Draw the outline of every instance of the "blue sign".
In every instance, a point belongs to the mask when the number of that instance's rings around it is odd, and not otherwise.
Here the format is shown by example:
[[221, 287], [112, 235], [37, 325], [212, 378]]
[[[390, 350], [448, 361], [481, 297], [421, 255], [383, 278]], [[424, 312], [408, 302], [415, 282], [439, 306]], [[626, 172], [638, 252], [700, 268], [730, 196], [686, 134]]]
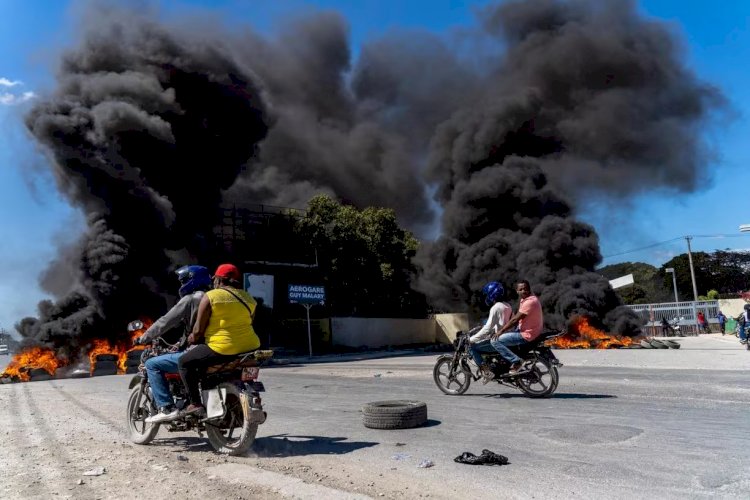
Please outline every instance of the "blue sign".
[[323, 304], [325, 301], [325, 290], [324, 286], [310, 285], [306, 285], [288, 284], [288, 298], [290, 303], [311, 304]]

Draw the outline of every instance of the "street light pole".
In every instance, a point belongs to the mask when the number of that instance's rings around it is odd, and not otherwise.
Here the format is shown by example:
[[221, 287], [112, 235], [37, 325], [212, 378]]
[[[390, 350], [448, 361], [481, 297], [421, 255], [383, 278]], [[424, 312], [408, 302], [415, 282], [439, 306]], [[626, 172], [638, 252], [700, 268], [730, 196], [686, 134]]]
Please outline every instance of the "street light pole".
[[677, 289], [676, 284], [676, 276], [675, 269], [673, 268], [666, 268], [665, 271], [672, 274], [673, 286], [674, 293], [675, 299], [675, 303], [679, 302]]
[[694, 270], [690, 242], [693, 236], [686, 236], [685, 238], [687, 242], [688, 250], [689, 263], [691, 275], [692, 284], [694, 296], [694, 301], [698, 301], [697, 289]]

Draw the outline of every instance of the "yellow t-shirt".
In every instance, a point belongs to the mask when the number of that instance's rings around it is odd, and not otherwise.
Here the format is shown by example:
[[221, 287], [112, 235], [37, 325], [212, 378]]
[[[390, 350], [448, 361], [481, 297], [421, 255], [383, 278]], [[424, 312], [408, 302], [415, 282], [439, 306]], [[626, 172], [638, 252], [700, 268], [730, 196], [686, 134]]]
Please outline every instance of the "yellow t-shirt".
[[[218, 354], [231, 355], [254, 350], [260, 348], [260, 341], [252, 326], [252, 319], [247, 308], [226, 290], [220, 288], [211, 290], [206, 293], [211, 305], [211, 315], [205, 333], [205, 344]], [[241, 299], [250, 309], [254, 313], [257, 304], [254, 298], [242, 290], [232, 288], [231, 291]]]

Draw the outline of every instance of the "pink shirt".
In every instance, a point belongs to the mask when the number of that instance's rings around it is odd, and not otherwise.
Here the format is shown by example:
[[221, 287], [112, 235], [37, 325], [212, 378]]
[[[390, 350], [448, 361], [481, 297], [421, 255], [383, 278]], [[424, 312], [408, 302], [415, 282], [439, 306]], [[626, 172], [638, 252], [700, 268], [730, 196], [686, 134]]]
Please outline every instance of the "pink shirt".
[[520, 332], [523, 338], [527, 341], [532, 341], [541, 334], [543, 326], [543, 318], [541, 305], [538, 299], [534, 294], [520, 301], [519, 312], [527, 315], [519, 321]]

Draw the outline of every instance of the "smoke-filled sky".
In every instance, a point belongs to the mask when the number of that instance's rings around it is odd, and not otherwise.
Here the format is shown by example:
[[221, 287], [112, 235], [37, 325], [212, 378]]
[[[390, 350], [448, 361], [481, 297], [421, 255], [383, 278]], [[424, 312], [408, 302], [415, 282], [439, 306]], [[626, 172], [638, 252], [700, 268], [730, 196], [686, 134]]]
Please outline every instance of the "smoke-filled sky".
[[[300, 205], [309, 191], [333, 192], [347, 199], [396, 208], [403, 222], [424, 235], [435, 235], [440, 224], [428, 191], [405, 166], [424, 164], [438, 196], [447, 206], [482, 204], [470, 188], [473, 182], [488, 186], [476, 172], [527, 148], [553, 154], [543, 162], [544, 180], [559, 193], [567, 216], [569, 196], [579, 219], [596, 227], [604, 256], [684, 234], [734, 233], [745, 212], [735, 186], [743, 183], [745, 153], [739, 145], [746, 126], [746, 80], [739, 76], [747, 50], [747, 26], [736, 24], [748, 17], [743, 4], [725, 3], [718, 12], [712, 3], [642, 2], [638, 10], [670, 22], [655, 29], [626, 7], [592, 14], [587, 11], [543, 9], [546, 18], [527, 9], [498, 10], [486, 2], [462, 5], [452, 2], [327, 2], [253, 2], [253, 9], [230, 2], [163, 2], [158, 15], [187, 32], [194, 22], [181, 19], [190, 9], [206, 9], [218, 16], [206, 23], [204, 38], [231, 30], [233, 65], [254, 71], [268, 95], [270, 133], [245, 171], [252, 182], [237, 183], [226, 196], [255, 199], [281, 205]], [[19, 48], [0, 61], [0, 115], [5, 133], [0, 139], [1, 264], [5, 277], [0, 285], [0, 326], [9, 327], [22, 316], [32, 314], [42, 293], [36, 281], [61, 244], [72, 243], [87, 224], [79, 208], [85, 204], [91, 232], [117, 247], [102, 223], [91, 219], [97, 208], [75, 193], [80, 186], [65, 184], [67, 198], [61, 198], [45, 163], [21, 128], [19, 116], [57, 84], [52, 79], [62, 47], [78, 45], [75, 34], [89, 7], [61, 1], [42, 13], [22, 2], [3, 3], [1, 43]], [[611, 82], [599, 81], [587, 95], [577, 89], [577, 68], [631, 75], [633, 82], [615, 81], [613, 92], [603, 92]], [[720, 116], [721, 126], [701, 130], [702, 113], [716, 103], [707, 83], [721, 88], [732, 109]], [[445, 214], [446, 233], [464, 242], [473, 238], [456, 229], [467, 221], [482, 228], [480, 220], [460, 207]], [[85, 137], [89, 146], [97, 144], [96, 132], [106, 137], [106, 116], [128, 110], [84, 106], [98, 125]], [[564, 138], [530, 146], [524, 143], [524, 121], [536, 117], [537, 136]], [[567, 27], [555, 54], [545, 46], [545, 27], [558, 23]], [[65, 80], [66, 93], [96, 102], [96, 88]], [[696, 248], [742, 247], [744, 239], [695, 240]], [[66, 268], [61, 263], [59, 275], [45, 273], [46, 292], [60, 292]], [[635, 253], [608, 260], [665, 261], [669, 255]], [[154, 94], [147, 104], [156, 110], [175, 105], [169, 96]], [[146, 200], [155, 193], [133, 179], [130, 187]], [[585, 241], [588, 229], [572, 226], [573, 241]], [[486, 136], [511, 131], [509, 141], [486, 140]], [[160, 217], [170, 217], [170, 202], [160, 201]], [[81, 58], [76, 69], [96, 67], [98, 62]], [[52, 138], [57, 125], [35, 122]], [[105, 83], [121, 94], [122, 81]], [[665, 246], [656, 250], [679, 253], [684, 249]], [[612, 121], [612, 114], [628, 117], [624, 123]], [[148, 87], [149, 82], [137, 79], [128, 84]], [[194, 36], [195, 52], [206, 41]], [[633, 49], [619, 61], [612, 54]], [[558, 233], [563, 222], [547, 221]], [[413, 156], [424, 152], [430, 155], [429, 162]], [[577, 63], [575, 54], [595, 59]], [[151, 177], [151, 184], [163, 186], [165, 181]], [[179, 175], [180, 168], [157, 175]], [[159, 135], [159, 123], [153, 123], [153, 135]], [[81, 118], [66, 108], [65, 116]], [[227, 153], [248, 156], [248, 150]], [[506, 170], [521, 168], [511, 161]], [[523, 202], [523, 194], [511, 198]]]

